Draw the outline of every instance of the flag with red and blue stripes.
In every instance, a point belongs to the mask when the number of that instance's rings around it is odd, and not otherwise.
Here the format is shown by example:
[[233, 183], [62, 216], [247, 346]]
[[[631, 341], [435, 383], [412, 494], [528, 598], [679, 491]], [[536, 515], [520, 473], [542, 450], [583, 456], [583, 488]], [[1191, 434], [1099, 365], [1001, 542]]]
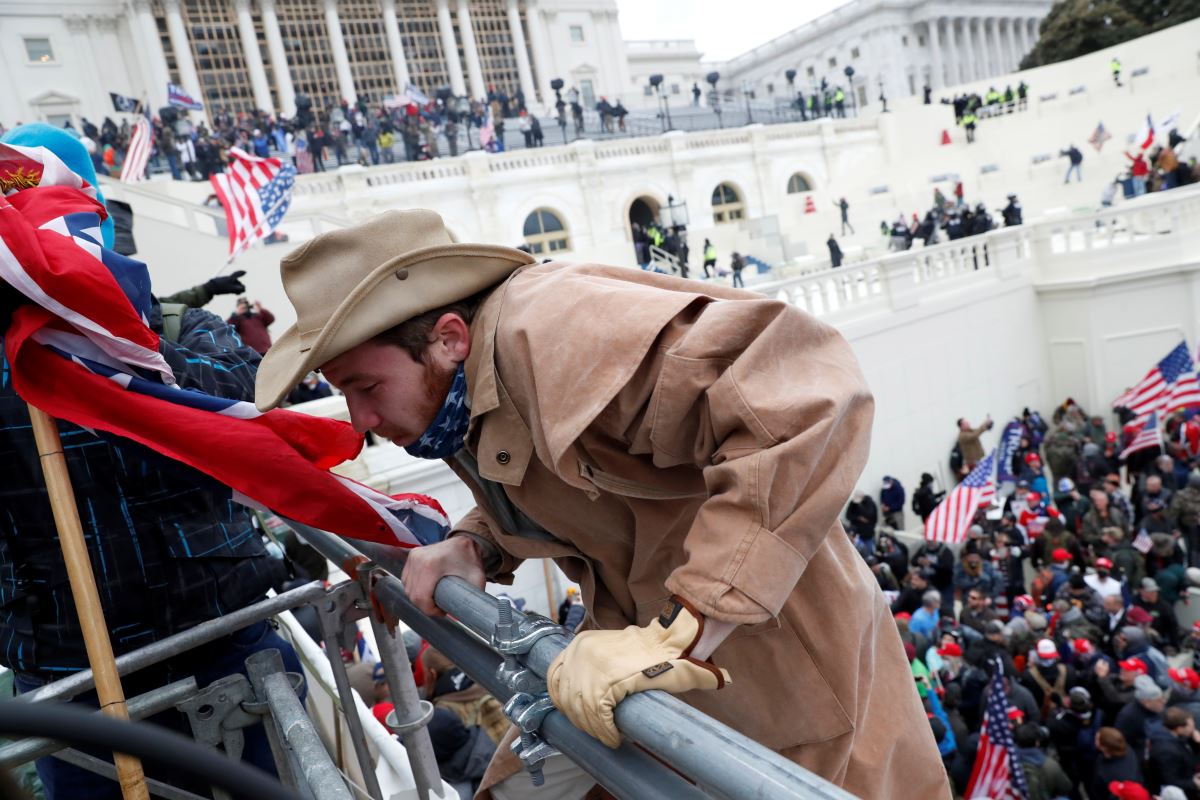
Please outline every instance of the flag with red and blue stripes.
[[102, 247], [99, 226], [106, 213], [92, 188], [48, 150], [0, 144], [0, 278], [31, 301], [17, 308], [3, 340], [15, 390], [28, 404], [100, 434], [124, 437], [195, 468], [231, 490], [233, 499], [255, 508], [267, 508], [298, 521], [342, 535], [395, 545], [415, 546], [441, 540], [450, 526], [437, 501], [417, 495], [388, 496], [328, 470], [359, 453], [363, 440], [346, 423], [283, 410], [260, 413], [251, 402], [224, 398], [181, 387], [160, 349], [159, 335], [147, 325], [153, 301], [146, 265]]

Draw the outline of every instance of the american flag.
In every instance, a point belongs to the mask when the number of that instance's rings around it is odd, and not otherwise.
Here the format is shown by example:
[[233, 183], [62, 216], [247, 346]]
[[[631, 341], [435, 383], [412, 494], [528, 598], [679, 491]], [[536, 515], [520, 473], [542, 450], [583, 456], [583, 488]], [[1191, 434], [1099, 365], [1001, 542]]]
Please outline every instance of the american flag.
[[256, 242], [269, 235], [281, 222], [290, 205], [296, 174], [295, 166], [282, 163], [279, 158], [260, 158], [235, 147], [229, 150], [233, 160], [225, 172], [213, 174], [210, 179], [219, 200], [225, 210], [230, 242], [230, 260]]
[[[347, 424], [288, 411], [258, 412], [253, 404], [180, 388], [172, 369], [159, 350], [159, 336], [145, 323], [153, 306], [147, 266], [102, 247], [99, 231], [102, 209], [95, 190], [46, 149], [0, 145], [0, 252], [0, 278], [32, 301], [17, 308], [3, 340], [14, 386], [21, 398], [52, 415], [91, 430], [132, 440], [200, 471], [231, 490], [230, 499], [255, 508], [267, 508], [310, 525], [352, 537], [411, 547], [440, 539], [449, 528], [445, 515], [434, 501], [414, 495], [393, 498], [328, 471], [358, 454], [363, 442]], [[253, 460], [230, 455], [253, 451]]]
[[1100, 151], [1106, 141], [1112, 138], [1110, 134], [1102, 122], [1100, 122], [1089, 139], [1089, 143], [1093, 145], [1097, 151]]
[[153, 130], [146, 116], [139, 116], [138, 120], [133, 127], [120, 176], [121, 182], [138, 182], [144, 179], [147, 166], [153, 146]]
[[997, 659], [985, 703], [984, 721], [981, 730], [976, 759], [965, 796], [969, 800], [983, 799], [992, 800], [1028, 800], [1028, 788], [1022, 767], [1016, 758], [1011, 723], [1008, 714], [1009, 706], [1003, 683], [1003, 668]]
[[1158, 412], [1151, 412], [1144, 424], [1130, 443], [1120, 454], [1119, 458], [1124, 459], [1133, 453], [1145, 449], [1162, 447], [1162, 442], [1158, 426]]
[[1113, 401], [1112, 406], [1116, 408], [1126, 407], [1141, 419], [1154, 410], [1167, 413], [1191, 406], [1200, 405], [1200, 381], [1197, 377], [1196, 369], [1185, 342], [1181, 342], [1153, 367], [1142, 380]]
[[977, 511], [980, 507], [991, 503], [995, 494], [993, 475], [995, 460], [994, 449], [937, 506], [926, 521], [925, 540], [958, 543], [963, 541]]

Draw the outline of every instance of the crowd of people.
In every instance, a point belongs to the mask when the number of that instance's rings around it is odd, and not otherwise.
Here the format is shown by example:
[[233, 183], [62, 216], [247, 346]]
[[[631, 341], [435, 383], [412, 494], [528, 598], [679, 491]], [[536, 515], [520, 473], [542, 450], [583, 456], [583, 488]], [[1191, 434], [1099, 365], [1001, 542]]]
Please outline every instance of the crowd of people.
[[[226, 167], [229, 149], [235, 146], [260, 157], [284, 155], [304, 174], [350, 163], [369, 165], [425, 160], [477, 148], [500, 151], [505, 148], [505, 119], [516, 119], [527, 147], [542, 146], [544, 139], [540, 120], [527, 108], [522, 91], [511, 94], [491, 86], [485, 99], [469, 100], [464, 98], [408, 96], [401, 102], [370, 103], [363, 97], [316, 111], [306, 96], [297, 97], [297, 112], [291, 119], [258, 110], [233, 112], [226, 108], [214, 108], [210, 121], [196, 121], [186, 109], [165, 108], [151, 119], [154, 135], [151, 169], [170, 172], [175, 180], [203, 180]], [[119, 122], [107, 116], [98, 125], [83, 117], [78, 131], [69, 122], [65, 127], [84, 143], [99, 174], [118, 174], [124, 161], [133, 131], [134, 115], [124, 115]], [[597, 106], [603, 130], [612, 130], [614, 119], [623, 131], [627, 110], [618, 102], [612, 106], [603, 98]], [[583, 132], [583, 111], [578, 102], [578, 90], [569, 90], [572, 110], [577, 107], [576, 136]]]
[[[1186, 604], [1188, 585], [1200, 585], [1200, 426], [1187, 412], [1172, 415], [1165, 429], [1165, 452], [1151, 448], [1120, 457], [1129, 437], [1068, 400], [1047, 420], [1028, 408], [1018, 419], [1020, 440], [1000, 472], [1013, 478], [1001, 486], [994, 504], [979, 509], [960, 547], [927, 540], [911, 551], [899, 535], [908, 509], [925, 523], [943, 496], [927, 472], [910, 499], [898, 479], [885, 476], [877, 499], [860, 491], [847, 506], [845, 526], [888, 598], [948, 771], [959, 793], [967, 788], [978, 750], [987, 689], [996, 670], [1002, 670], [1016, 754], [1034, 800], [1063, 797], [1095, 799], [1200, 798], [1200, 737], [1194, 724], [1200, 711], [1200, 675], [1194, 658], [1200, 642], [1200, 624], [1182, 625], [1177, 610]], [[985, 458], [981, 437], [994, 426], [989, 418], [977, 427], [962, 419], [949, 462], [959, 480]]]

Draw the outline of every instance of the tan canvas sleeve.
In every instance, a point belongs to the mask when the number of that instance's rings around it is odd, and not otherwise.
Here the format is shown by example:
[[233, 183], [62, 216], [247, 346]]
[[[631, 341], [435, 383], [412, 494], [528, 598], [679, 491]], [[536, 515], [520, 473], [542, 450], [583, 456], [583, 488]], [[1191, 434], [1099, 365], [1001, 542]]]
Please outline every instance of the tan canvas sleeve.
[[493, 532], [493, 524], [486, 514], [476, 506], [456, 523], [447, 537], [466, 536], [478, 545], [483, 561], [485, 574], [488, 580], [496, 583], [511, 584], [513, 580], [513, 573], [522, 561], [500, 547]]

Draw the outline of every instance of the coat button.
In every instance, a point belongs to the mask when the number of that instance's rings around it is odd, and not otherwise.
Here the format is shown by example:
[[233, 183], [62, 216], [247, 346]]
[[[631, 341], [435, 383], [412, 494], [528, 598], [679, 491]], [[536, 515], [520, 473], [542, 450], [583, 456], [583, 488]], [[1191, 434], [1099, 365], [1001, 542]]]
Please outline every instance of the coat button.
[[509, 452], [505, 450], [500, 450], [496, 455], [496, 459], [499, 463], [503, 465], [508, 464], [511, 460], [511, 456]]

